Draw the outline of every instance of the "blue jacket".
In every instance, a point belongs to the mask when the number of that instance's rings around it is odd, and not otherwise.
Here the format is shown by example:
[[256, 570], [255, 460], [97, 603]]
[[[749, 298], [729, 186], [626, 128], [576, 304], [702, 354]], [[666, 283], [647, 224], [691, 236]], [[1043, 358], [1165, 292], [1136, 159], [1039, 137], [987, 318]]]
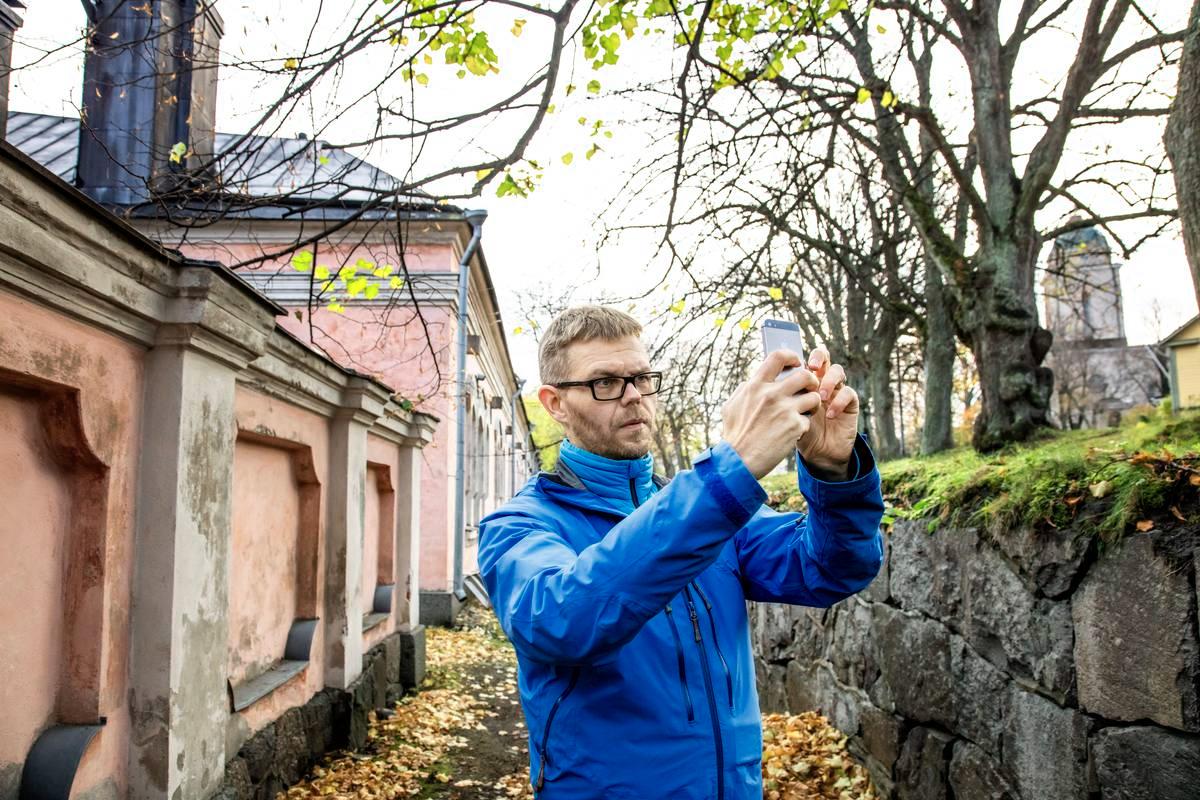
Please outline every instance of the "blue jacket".
[[[819, 481], [800, 465], [798, 483], [811, 508], [808, 515], [777, 512], [764, 505], [767, 495], [730, 445], [722, 441], [669, 482], [650, 474], [650, 460], [613, 462], [566, 445], [555, 471], [534, 476], [511, 501], [481, 521], [479, 567], [499, 619], [518, 654], [520, 694], [529, 733], [531, 780], [540, 798], [761, 800], [761, 724], [745, 600], [768, 601], [826, 607], [868, 586], [882, 563], [880, 478], [869, 448], [861, 436], [854, 450], [858, 478], [839, 484]], [[629, 503], [613, 493], [623, 484], [622, 468], [629, 478]]]

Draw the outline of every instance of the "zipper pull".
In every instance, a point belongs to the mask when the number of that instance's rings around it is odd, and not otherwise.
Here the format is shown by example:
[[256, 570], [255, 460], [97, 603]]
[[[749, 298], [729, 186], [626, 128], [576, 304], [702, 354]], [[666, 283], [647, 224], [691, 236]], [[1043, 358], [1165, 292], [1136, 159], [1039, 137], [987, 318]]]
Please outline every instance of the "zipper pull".
[[698, 621], [698, 615], [694, 606], [690, 600], [687, 603], [689, 611], [689, 616], [693, 626], [695, 641], [700, 642], [702, 638]]
[[541, 791], [544, 784], [544, 773], [546, 762], [545, 755], [540, 756], [539, 767], [536, 784], [536, 791]]

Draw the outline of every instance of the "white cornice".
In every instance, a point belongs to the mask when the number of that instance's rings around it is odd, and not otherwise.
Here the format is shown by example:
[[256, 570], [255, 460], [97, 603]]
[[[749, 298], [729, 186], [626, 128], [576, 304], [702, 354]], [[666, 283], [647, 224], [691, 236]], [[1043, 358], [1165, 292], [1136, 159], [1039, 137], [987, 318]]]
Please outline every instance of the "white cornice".
[[[457, 308], [457, 274], [452, 272], [427, 271], [408, 273], [408, 285], [396, 291], [381, 292], [373, 301], [359, 297], [342, 301], [344, 305], [356, 305], [383, 307], [391, 305], [411, 305], [414, 294], [418, 304]], [[244, 272], [237, 273], [249, 284], [265, 296], [282, 305], [291, 307], [307, 305], [312, 296], [313, 282], [311, 275], [297, 272], [283, 272], [266, 273]]]

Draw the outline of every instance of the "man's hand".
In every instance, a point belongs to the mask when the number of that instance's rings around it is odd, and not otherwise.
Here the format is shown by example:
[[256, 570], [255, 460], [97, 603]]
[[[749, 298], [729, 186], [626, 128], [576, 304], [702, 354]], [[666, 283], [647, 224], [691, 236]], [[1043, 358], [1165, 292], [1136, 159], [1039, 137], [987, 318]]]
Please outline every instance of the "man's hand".
[[[800, 354], [787, 350], [777, 350], [769, 354], [752, 377], [741, 384], [723, 407], [723, 438], [731, 444], [751, 473], [757, 478], [764, 476], [789, 454], [809, 432], [817, 417], [823, 413], [818, 409], [820, 380], [815, 373], [803, 368]], [[781, 371], [787, 367], [799, 367], [787, 376], [777, 381]], [[804, 415], [812, 411], [813, 417]]]
[[841, 365], [832, 363], [828, 351], [820, 346], [809, 356], [808, 367], [819, 382], [818, 390], [822, 404], [811, 416], [811, 424], [795, 444], [801, 456], [816, 477], [831, 480], [845, 480], [849, 478], [848, 469], [858, 430], [859, 401], [856, 392], [845, 384], [845, 372]]

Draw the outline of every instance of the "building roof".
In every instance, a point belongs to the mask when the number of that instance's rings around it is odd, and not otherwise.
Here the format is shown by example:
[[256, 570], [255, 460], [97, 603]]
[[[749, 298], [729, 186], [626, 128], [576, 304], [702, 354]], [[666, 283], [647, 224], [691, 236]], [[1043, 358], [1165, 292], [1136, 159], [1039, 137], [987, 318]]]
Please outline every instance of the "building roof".
[[[411, 194], [400, 203], [385, 203], [364, 212], [364, 205], [378, 202], [380, 197], [396, 191], [401, 183], [396, 177], [345, 151], [316, 140], [215, 133], [215, 148], [220, 155], [221, 183], [236, 197], [245, 197], [248, 201], [221, 210], [221, 217], [301, 220], [315, 216], [323, 221], [357, 215], [365, 219], [394, 217], [398, 212], [412, 218], [431, 218], [468, 225], [462, 208], [435, 203], [431, 197]], [[9, 112], [6, 141], [67, 183], [75, 183], [80, 131], [80, 119], [23, 112]], [[481, 246], [476, 254], [495, 314], [493, 322], [499, 329], [505, 357], [511, 369], [512, 361], [492, 277]], [[528, 430], [530, 426], [523, 404], [518, 404]]]
[[1168, 335], [1162, 339], [1162, 344], [1168, 344], [1175, 338], [1195, 323], [1200, 320], [1200, 314], [1197, 315], [1188, 320]]
[[[399, 179], [345, 150], [302, 137], [291, 138], [219, 133], [214, 136], [221, 185], [235, 201], [234, 209], [223, 211], [223, 215], [277, 218], [288, 214], [292, 208], [319, 205], [323, 212], [349, 208], [360, 210], [365, 203], [378, 202], [381, 197], [394, 196], [402, 184]], [[6, 140], [69, 183], [75, 183], [80, 131], [80, 119], [23, 112], [9, 112]], [[437, 206], [432, 196], [410, 193], [400, 199], [405, 207], [426, 208]], [[247, 201], [237, 205], [236, 198]]]

